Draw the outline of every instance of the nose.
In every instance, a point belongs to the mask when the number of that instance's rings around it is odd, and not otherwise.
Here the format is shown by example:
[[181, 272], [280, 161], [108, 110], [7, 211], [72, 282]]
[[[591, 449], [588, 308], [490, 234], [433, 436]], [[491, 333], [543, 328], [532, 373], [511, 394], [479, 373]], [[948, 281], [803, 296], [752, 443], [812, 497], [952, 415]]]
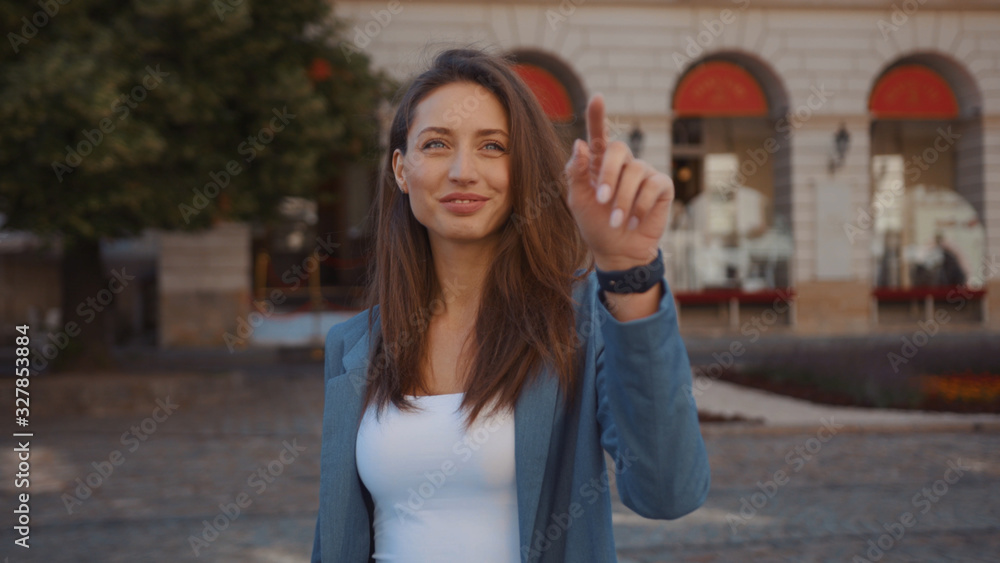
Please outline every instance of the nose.
[[467, 149], [459, 149], [454, 153], [454, 157], [451, 163], [448, 176], [451, 182], [460, 185], [465, 185], [473, 183], [478, 179], [478, 174], [474, 160], [474, 156], [471, 150]]

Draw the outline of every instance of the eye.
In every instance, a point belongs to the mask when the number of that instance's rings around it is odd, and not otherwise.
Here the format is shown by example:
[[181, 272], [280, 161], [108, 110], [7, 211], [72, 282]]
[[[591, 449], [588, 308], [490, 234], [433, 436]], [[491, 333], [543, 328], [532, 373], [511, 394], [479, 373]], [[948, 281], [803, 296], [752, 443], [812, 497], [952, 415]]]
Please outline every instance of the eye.
[[422, 147], [423, 149], [434, 148], [444, 148], [445, 146], [442, 140], [436, 139], [432, 139], [423, 144]]
[[498, 142], [494, 141], [488, 141], [484, 146], [484, 148], [490, 148], [490, 150], [495, 150], [501, 152], [505, 152], [506, 150], [504, 146]]

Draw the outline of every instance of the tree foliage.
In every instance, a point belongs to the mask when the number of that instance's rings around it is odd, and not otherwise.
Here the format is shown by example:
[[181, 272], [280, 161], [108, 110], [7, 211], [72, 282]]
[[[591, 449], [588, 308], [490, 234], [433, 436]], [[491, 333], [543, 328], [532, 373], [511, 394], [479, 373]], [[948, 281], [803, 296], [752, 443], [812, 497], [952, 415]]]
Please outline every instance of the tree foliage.
[[6, 214], [7, 227], [89, 241], [138, 234], [143, 228], [192, 229], [208, 226], [217, 218], [265, 221], [273, 216], [282, 196], [309, 195], [318, 183], [339, 174], [337, 167], [374, 151], [378, 132], [373, 117], [393, 85], [383, 74], [371, 71], [365, 55], [344, 56], [335, 43], [342, 27], [332, 19], [332, 5], [321, 0], [149, 0], [127, 2], [108, 0], [42, 0], [32, 3], [0, 0], [0, 26], [7, 34], [0, 53], [0, 213]]
[[[339, 168], [377, 152], [377, 109], [395, 86], [381, 73], [372, 71], [364, 54], [343, 55], [336, 42], [342, 28], [332, 17], [332, 5], [324, 0], [38, 0], [30, 3], [0, 0], [0, 26], [6, 40], [0, 51], [0, 212], [7, 221], [0, 228], [24, 230], [63, 241], [62, 286], [63, 322], [80, 321], [76, 305], [94, 297], [106, 285], [99, 245], [101, 239], [134, 236], [146, 228], [192, 230], [208, 227], [221, 218], [265, 224], [276, 217], [282, 197], [319, 195], [316, 187], [344, 175]], [[110, 366], [107, 314], [83, 321], [83, 331], [58, 358], [61, 365], [73, 367]]]

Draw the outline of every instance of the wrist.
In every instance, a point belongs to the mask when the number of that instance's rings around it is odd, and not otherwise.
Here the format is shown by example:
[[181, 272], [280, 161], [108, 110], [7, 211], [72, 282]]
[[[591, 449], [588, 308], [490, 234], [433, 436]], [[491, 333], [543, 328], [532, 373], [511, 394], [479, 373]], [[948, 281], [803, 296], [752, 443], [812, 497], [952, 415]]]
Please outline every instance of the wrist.
[[620, 322], [626, 322], [644, 318], [654, 314], [659, 310], [659, 304], [663, 298], [665, 286], [663, 281], [658, 281], [655, 286], [644, 292], [639, 292], [622, 294], [605, 292], [603, 289], [598, 292], [599, 299], [610, 314]]
[[658, 255], [658, 249], [653, 249], [649, 255], [645, 260], [627, 256], [603, 256], [594, 254], [594, 263], [596, 268], [602, 271], [608, 272], [615, 271], [625, 271], [633, 268], [647, 265], [654, 261]]

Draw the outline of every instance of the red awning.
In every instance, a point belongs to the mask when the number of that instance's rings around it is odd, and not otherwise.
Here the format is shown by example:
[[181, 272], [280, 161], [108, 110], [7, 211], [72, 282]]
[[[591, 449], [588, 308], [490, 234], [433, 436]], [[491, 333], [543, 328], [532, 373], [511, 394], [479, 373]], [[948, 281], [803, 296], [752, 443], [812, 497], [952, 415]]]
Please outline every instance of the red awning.
[[530, 88], [539, 101], [550, 120], [558, 122], [567, 122], [573, 120], [572, 102], [566, 88], [556, 77], [546, 70], [531, 64], [522, 63], [514, 65], [514, 69]]
[[674, 95], [673, 106], [676, 117], [753, 117], [766, 116], [768, 111], [767, 100], [759, 83], [749, 72], [739, 65], [725, 61], [710, 61], [692, 68], [681, 80]]
[[981, 298], [986, 295], [986, 289], [970, 289], [960, 286], [932, 286], [928, 287], [916, 287], [907, 289], [887, 288], [876, 288], [871, 292], [878, 301], [899, 301], [922, 300], [928, 297], [937, 300], [950, 300], [958, 294], [967, 299]]
[[938, 73], [923, 65], [917, 64], [906, 64], [895, 67], [884, 74], [876, 83], [869, 101], [869, 109], [874, 118], [881, 119], [953, 119], [959, 116], [959, 107], [955, 96], [950, 86]]

